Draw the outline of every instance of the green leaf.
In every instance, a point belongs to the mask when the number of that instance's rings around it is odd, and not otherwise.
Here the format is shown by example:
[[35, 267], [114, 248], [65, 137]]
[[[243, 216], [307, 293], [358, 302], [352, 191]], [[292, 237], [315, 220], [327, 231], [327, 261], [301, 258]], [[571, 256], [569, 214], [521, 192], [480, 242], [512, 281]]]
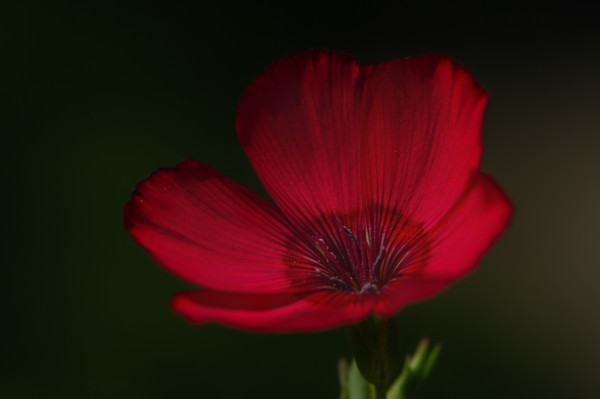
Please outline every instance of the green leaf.
[[350, 365], [346, 359], [340, 359], [338, 362], [338, 372], [341, 390], [340, 399], [369, 399], [374, 398], [374, 393], [371, 392], [374, 387], [366, 381], [360, 372], [354, 359]]
[[422, 377], [423, 378], [422, 382], [423, 382], [428, 378], [432, 371], [434, 366], [437, 361], [440, 352], [442, 347], [441, 344], [438, 343], [431, 351], [425, 362], [423, 366]]
[[355, 361], [352, 361], [348, 375], [348, 399], [370, 399], [370, 390], [368, 382], [364, 378], [361, 374], [359, 370]]
[[415, 352], [410, 361], [410, 366], [411, 370], [420, 370], [425, 362], [427, 358], [429, 346], [429, 341], [427, 338], [423, 338], [420, 342]]
[[338, 362], [338, 374], [340, 385], [340, 399], [349, 399], [349, 366], [347, 360], [342, 357]]
[[410, 394], [414, 393], [425, 381], [429, 376], [439, 355], [442, 346], [438, 344], [431, 349], [429, 340], [425, 338], [420, 343], [412, 356], [407, 356], [404, 363], [404, 367], [401, 374], [393, 383], [387, 393], [387, 399], [405, 399]]

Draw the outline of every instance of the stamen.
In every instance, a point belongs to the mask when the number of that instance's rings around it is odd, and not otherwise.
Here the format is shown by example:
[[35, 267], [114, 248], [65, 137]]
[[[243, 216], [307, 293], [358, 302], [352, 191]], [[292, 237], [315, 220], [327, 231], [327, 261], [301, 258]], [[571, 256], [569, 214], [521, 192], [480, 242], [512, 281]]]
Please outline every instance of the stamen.
[[344, 267], [343, 263], [338, 262], [338, 258], [334, 252], [332, 251], [323, 237], [321, 237], [316, 240], [317, 248], [322, 255], [324, 261], [334, 269], [341, 278], [346, 281], [346, 285], [356, 286], [356, 280], [353, 274], [354, 269]]
[[298, 235], [289, 239], [289, 256], [287, 260], [290, 272], [301, 277], [313, 290], [329, 289], [353, 292], [357, 294], [378, 293], [392, 280], [404, 273], [418, 273], [427, 261], [430, 247], [429, 238], [422, 225], [405, 218], [398, 211], [382, 207], [320, 217], [297, 230]]
[[385, 246], [381, 246], [379, 253], [372, 266], [372, 278], [376, 285], [378, 282], [379, 267], [384, 257], [385, 251]]
[[332, 276], [328, 273], [318, 268], [315, 268], [315, 271], [320, 275], [326, 278], [332, 283], [338, 283], [341, 287], [342, 288], [346, 290], [351, 290], [351, 287], [350, 287], [342, 280], [336, 277]]
[[343, 226], [343, 229], [351, 240], [356, 242], [359, 241], [352, 233], [352, 232], [347, 226]]
[[379, 292], [378, 287], [374, 284], [368, 282], [362, 286], [360, 292], [358, 293], [362, 294], [366, 292], [377, 293]]

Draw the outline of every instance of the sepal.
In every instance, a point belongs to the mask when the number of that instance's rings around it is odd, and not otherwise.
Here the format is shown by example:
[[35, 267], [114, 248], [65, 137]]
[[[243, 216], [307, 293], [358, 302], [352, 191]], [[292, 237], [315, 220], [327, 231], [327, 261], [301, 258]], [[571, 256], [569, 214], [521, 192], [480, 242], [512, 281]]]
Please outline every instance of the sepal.
[[361, 374], [368, 382], [374, 385], [380, 390], [387, 391], [395, 377], [399, 374], [402, 364], [399, 346], [396, 324], [394, 318], [384, 319], [376, 316], [372, 316], [362, 322], [348, 328], [348, 334], [353, 353], [354, 359]]

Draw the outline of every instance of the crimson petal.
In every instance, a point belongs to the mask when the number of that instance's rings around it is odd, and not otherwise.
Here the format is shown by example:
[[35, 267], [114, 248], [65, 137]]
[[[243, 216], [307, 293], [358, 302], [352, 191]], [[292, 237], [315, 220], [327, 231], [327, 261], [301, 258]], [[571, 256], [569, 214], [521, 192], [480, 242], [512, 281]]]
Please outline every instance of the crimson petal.
[[216, 322], [238, 328], [257, 331], [273, 332], [314, 331], [331, 328], [344, 324], [353, 324], [365, 318], [372, 312], [376, 299], [374, 295], [358, 295], [349, 292], [319, 291], [309, 294], [252, 295], [248, 294], [237, 294], [209, 291], [197, 291], [178, 294], [173, 300], [172, 306], [175, 311], [183, 315], [192, 323]]
[[474, 81], [469, 72], [446, 57], [436, 55], [397, 60], [377, 65], [360, 65], [351, 57], [328, 51], [308, 51], [294, 54], [277, 62], [255, 81], [244, 94], [238, 110], [237, 127], [239, 138], [255, 170], [271, 196], [289, 218], [340, 212], [351, 212], [370, 205], [399, 209], [405, 215], [423, 223], [432, 224], [445, 214], [454, 204], [466, 187], [471, 173], [479, 167], [481, 122], [487, 95]]
[[279, 292], [293, 289], [291, 281], [286, 274], [286, 266], [282, 261], [285, 250], [280, 238], [287, 235], [279, 211], [264, 200], [205, 165], [193, 160], [187, 160], [172, 168], [161, 169], [139, 184], [124, 212], [125, 225], [136, 241], [151, 253], [156, 260], [170, 270], [193, 283], [213, 289], [243, 292]]
[[427, 264], [414, 275], [409, 274], [401, 275], [388, 285], [382, 293], [375, 312], [382, 316], [391, 316], [407, 303], [425, 299], [437, 293], [472, 270], [492, 244], [506, 228], [512, 211], [511, 203], [494, 181], [488, 176], [482, 173], [475, 173], [472, 179], [471, 187], [448, 215], [435, 226], [430, 233], [430, 246], [428, 258], [422, 260]]

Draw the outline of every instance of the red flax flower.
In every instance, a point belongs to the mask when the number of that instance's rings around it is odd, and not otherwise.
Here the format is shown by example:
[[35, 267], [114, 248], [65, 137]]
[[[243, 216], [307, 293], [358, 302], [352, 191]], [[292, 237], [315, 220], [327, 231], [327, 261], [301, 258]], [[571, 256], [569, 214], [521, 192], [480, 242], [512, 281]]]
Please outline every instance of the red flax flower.
[[364, 66], [348, 56], [328, 51], [299, 52], [275, 63], [251, 84], [240, 102], [236, 125], [239, 139], [251, 163], [274, 203], [268, 202], [198, 161], [185, 160], [174, 168], [161, 169], [139, 184], [124, 211], [125, 225], [135, 240], [168, 270], [203, 288], [175, 296], [172, 308], [193, 322], [218, 322], [239, 328], [263, 331], [309, 331], [356, 323], [373, 313], [385, 318], [393, 315], [406, 304], [432, 296], [473, 269], [484, 253], [505, 228], [511, 213], [511, 204], [493, 180], [479, 170], [481, 154], [481, 126], [487, 95], [464, 68], [443, 55], [429, 55]]

